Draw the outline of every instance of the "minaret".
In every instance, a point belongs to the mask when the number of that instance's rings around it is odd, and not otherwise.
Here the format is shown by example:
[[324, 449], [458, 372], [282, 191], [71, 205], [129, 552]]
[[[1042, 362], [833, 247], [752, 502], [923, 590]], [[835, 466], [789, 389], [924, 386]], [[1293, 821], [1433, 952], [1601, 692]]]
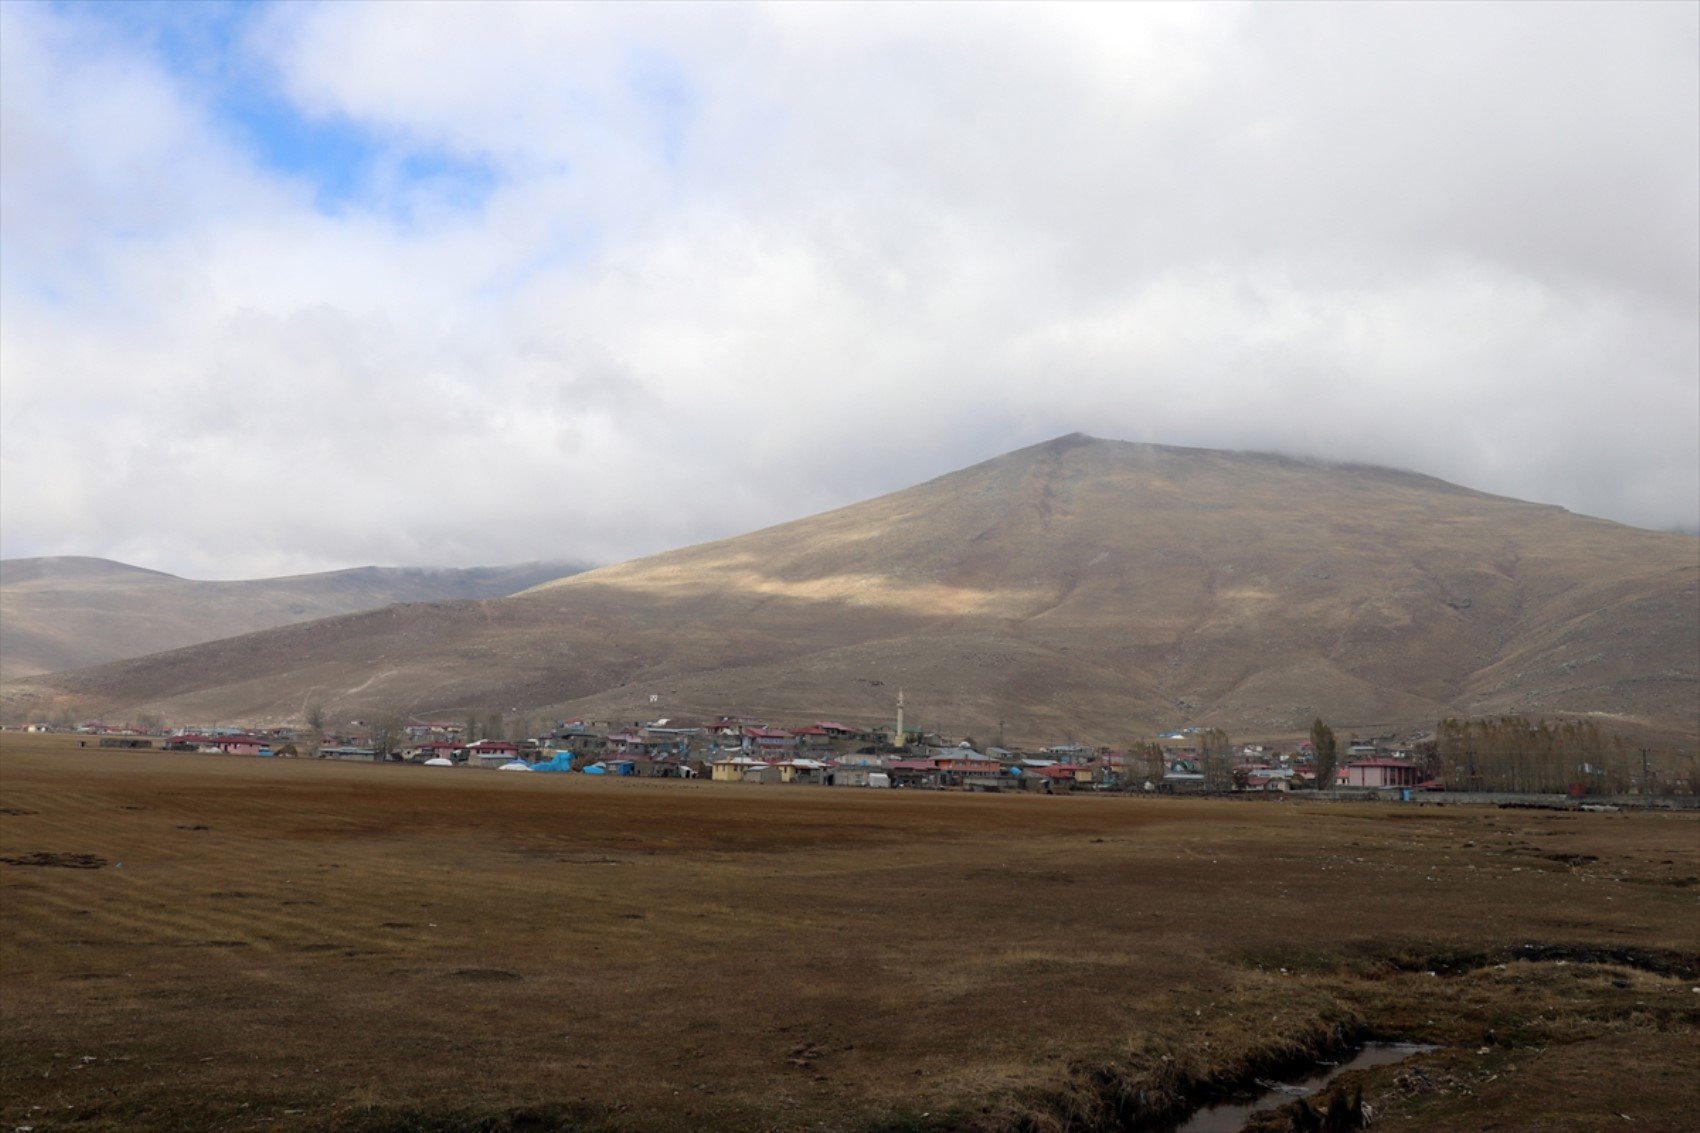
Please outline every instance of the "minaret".
[[906, 741], [903, 716], [904, 702], [903, 690], [900, 685], [897, 702], [896, 727], [893, 743], [893, 747], [906, 747]]

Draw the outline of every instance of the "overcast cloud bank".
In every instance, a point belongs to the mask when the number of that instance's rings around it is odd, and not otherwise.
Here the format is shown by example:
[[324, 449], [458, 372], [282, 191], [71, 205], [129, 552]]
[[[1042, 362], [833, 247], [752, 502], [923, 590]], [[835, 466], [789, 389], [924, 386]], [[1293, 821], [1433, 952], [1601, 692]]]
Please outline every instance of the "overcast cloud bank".
[[1661, 529], [1700, 525], [1700, 7], [1690, 4], [827, 6], [495, 5], [55, 6], [0, 6], [0, 510], [4, 555], [94, 553], [200, 577], [252, 576], [368, 563], [465, 565], [563, 557], [609, 561], [777, 522], [887, 491], [1064, 432], [1405, 466], [1481, 489]]

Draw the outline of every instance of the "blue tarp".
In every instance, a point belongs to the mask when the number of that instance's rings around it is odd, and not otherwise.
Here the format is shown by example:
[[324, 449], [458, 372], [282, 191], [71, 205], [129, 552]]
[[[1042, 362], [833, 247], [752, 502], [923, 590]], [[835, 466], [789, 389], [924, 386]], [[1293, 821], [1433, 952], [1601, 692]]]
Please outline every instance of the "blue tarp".
[[572, 770], [573, 753], [569, 751], [560, 751], [555, 753], [551, 759], [532, 765], [532, 771], [555, 772], [568, 772]]

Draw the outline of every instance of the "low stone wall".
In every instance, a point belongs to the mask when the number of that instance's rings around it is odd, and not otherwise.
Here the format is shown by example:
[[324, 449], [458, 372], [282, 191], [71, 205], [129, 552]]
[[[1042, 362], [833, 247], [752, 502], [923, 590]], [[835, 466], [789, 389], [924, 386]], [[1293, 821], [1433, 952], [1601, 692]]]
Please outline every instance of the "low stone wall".
[[1461, 805], [1544, 805], [1574, 809], [1591, 805], [1608, 805], [1622, 808], [1688, 810], [1700, 809], [1700, 796], [1621, 795], [1572, 797], [1560, 794], [1519, 794], [1504, 792], [1417, 792], [1413, 798], [1413, 804], [1438, 803]]
[[1578, 809], [1584, 806], [1603, 805], [1632, 809], [1700, 810], [1700, 796], [1652, 796], [1626, 795], [1573, 797], [1563, 794], [1530, 794], [1506, 792], [1413, 791], [1410, 802], [1402, 802], [1398, 791], [1343, 788], [1330, 792], [1294, 791], [1286, 797], [1319, 801], [1381, 802], [1396, 805], [1470, 805], [1483, 806], [1520, 805]]

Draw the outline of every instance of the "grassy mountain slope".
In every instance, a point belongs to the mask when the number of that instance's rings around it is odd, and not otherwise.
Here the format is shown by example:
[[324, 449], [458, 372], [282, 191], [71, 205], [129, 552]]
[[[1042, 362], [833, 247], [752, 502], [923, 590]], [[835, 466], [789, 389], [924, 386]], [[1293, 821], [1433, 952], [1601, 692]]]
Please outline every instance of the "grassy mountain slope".
[[372, 567], [279, 578], [241, 581], [196, 581], [99, 558], [57, 557], [0, 561], [0, 680], [75, 668], [243, 634], [293, 622], [370, 609], [395, 603], [502, 596], [583, 568], [563, 563], [536, 563], [503, 567], [460, 569]]
[[143, 704], [177, 716], [285, 718], [311, 698], [342, 708], [385, 704], [413, 711], [478, 707], [630, 717], [741, 709], [766, 715], [887, 719], [900, 684], [915, 722], [984, 735], [1005, 721], [1010, 739], [1067, 732], [1105, 742], [1181, 723], [1218, 724], [1238, 732], [1299, 729], [1318, 713], [1345, 724], [1429, 723], [1445, 712], [1605, 713], [1622, 723], [1693, 736], [1700, 655], [1700, 543], [1476, 492], [1412, 473], [1247, 454], [1101, 441], [1076, 435], [1031, 447], [894, 494], [761, 531], [563, 578], [501, 600], [397, 607], [300, 625], [13, 687], [7, 711], [60, 702], [114, 709]]

